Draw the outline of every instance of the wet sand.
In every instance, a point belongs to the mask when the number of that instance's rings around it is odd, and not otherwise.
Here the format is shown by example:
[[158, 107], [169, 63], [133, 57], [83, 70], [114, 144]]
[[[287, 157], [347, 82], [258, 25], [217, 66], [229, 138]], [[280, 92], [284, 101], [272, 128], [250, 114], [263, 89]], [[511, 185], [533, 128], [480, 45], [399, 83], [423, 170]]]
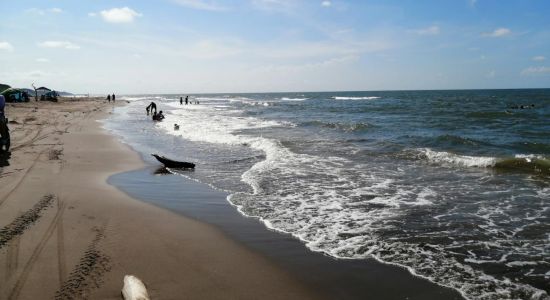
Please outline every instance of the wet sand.
[[134, 199], [107, 183], [107, 178], [113, 174], [141, 168], [144, 164], [139, 155], [107, 134], [96, 120], [107, 117], [113, 106], [100, 99], [63, 99], [60, 103], [38, 102], [7, 104], [6, 113], [11, 122], [12, 148], [11, 154], [0, 157], [0, 281], [0, 299], [119, 299], [124, 274], [134, 274], [145, 281], [152, 299], [319, 299], [322, 295], [303, 284], [293, 275], [267, 258], [231, 239], [217, 228]]
[[[421, 278], [415, 277], [403, 268], [380, 263], [373, 259], [365, 260], [352, 260], [338, 259], [308, 250], [302, 242], [288, 235], [269, 230], [255, 218], [245, 218], [238, 211], [226, 201], [227, 193], [215, 190], [204, 184], [176, 175], [164, 173], [156, 161], [151, 161], [152, 166], [133, 171], [116, 174], [109, 178], [109, 182], [123, 190], [133, 197], [191, 218], [214, 225], [231, 238], [266, 257], [292, 274], [298, 281], [329, 299], [416, 299], [420, 300], [435, 299], [464, 299], [454, 290], [441, 287]], [[143, 157], [149, 162], [148, 156]]]

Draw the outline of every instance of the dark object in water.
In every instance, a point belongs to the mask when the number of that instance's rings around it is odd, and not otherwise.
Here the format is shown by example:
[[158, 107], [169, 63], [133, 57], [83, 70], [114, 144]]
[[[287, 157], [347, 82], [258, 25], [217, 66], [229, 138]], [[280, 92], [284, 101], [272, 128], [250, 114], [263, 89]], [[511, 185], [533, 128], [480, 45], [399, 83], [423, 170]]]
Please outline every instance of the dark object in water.
[[169, 168], [189, 168], [193, 169], [195, 168], [195, 164], [189, 162], [185, 162], [175, 161], [162, 156], [160, 156], [156, 154], [152, 154], [152, 156], [153, 156], [166, 167]]

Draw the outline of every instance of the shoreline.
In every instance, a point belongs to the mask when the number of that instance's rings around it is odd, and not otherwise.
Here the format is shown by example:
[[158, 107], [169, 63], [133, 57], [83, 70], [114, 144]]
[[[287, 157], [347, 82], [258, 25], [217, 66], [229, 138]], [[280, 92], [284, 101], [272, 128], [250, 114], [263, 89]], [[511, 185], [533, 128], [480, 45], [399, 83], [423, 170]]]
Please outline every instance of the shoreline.
[[106, 132], [96, 120], [107, 116], [110, 106], [100, 99], [79, 101], [63, 100], [59, 103], [31, 103], [10, 105], [6, 108], [12, 132], [12, 154], [5, 160], [10, 164], [2, 169], [0, 196], [0, 226], [1, 230], [0, 263], [7, 267], [0, 275], [0, 299], [57, 298], [119, 299], [123, 276], [127, 274], [136, 275], [145, 282], [152, 298], [185, 298], [220, 299], [305, 299], [322, 297], [299, 284], [291, 275], [261, 256], [233, 241], [211, 226], [131, 198], [105, 181], [112, 175], [144, 166], [138, 154]]
[[457, 290], [436, 284], [420, 276], [413, 275], [406, 267], [377, 261], [373, 258], [361, 260], [353, 259], [338, 259], [319, 252], [312, 252], [298, 239], [288, 234], [269, 229], [258, 219], [243, 215], [226, 199], [227, 194], [199, 181], [174, 174], [158, 174], [155, 169], [161, 165], [147, 156], [149, 148], [127, 140], [128, 136], [116, 131], [113, 134], [123, 139], [125, 144], [141, 155], [147, 166], [141, 169], [118, 174], [111, 176], [108, 182], [134, 198], [216, 227], [231, 239], [258, 253], [279, 265], [309, 287], [330, 298], [363, 299], [370, 296], [374, 299], [405, 299], [464, 299]]
[[[258, 253], [290, 273], [302, 283], [329, 299], [339, 298], [348, 299], [464, 299], [457, 290], [438, 285], [424, 278], [412, 274], [404, 267], [381, 262], [373, 258], [364, 260], [335, 258], [320, 252], [312, 252], [299, 240], [290, 235], [268, 229], [258, 219], [241, 215], [225, 198], [226, 193], [216, 190], [205, 184], [173, 174], [155, 174], [156, 167], [148, 166], [141, 169], [113, 175], [109, 178], [109, 182], [134, 198], [171, 211], [183, 216], [214, 226], [229, 238]], [[186, 193], [186, 199], [182, 199], [181, 193]], [[163, 191], [158, 194], [150, 191]]]

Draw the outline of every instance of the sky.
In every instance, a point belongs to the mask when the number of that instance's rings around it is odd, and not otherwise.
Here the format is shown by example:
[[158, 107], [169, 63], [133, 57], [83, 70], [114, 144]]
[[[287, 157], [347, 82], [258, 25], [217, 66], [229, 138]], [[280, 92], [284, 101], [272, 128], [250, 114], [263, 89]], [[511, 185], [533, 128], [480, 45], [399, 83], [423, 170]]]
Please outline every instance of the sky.
[[219, 0], [77, 0], [0, 0], [0, 82], [16, 87], [45, 86], [58, 90], [94, 94], [280, 92], [511, 88], [550, 88], [550, 0]]

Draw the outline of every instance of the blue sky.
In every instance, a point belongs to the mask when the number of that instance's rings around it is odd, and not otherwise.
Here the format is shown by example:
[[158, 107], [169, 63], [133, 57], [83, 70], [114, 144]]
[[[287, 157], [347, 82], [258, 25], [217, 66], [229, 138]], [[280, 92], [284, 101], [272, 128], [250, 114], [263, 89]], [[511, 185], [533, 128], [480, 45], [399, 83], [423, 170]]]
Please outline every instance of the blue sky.
[[0, 82], [19, 87], [30, 87], [31, 83], [79, 93], [179, 93], [367, 90], [502, 88], [550, 88], [550, 0], [404, 0], [400, 1], [342, 0], [148, 0], [141, 1], [65, 0], [0, 0], [2, 15], [0, 30]]

